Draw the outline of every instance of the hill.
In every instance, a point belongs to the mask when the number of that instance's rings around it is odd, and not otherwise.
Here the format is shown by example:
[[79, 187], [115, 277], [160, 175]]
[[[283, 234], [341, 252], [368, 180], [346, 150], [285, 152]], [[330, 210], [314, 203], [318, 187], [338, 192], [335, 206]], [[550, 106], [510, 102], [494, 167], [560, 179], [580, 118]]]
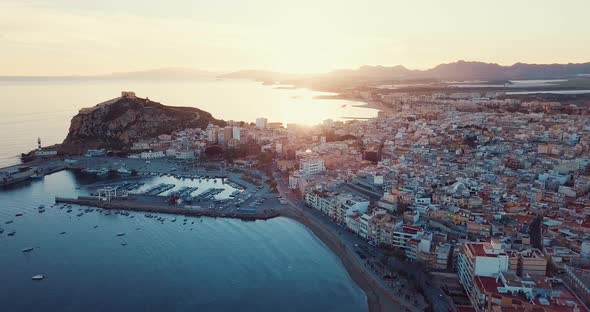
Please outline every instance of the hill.
[[68, 134], [61, 147], [70, 151], [81, 149], [102, 148], [123, 149], [129, 147], [132, 143], [142, 139], [154, 138], [161, 134], [169, 134], [176, 131], [188, 128], [205, 128], [209, 123], [224, 126], [225, 122], [214, 118], [211, 114], [197, 108], [189, 107], [172, 107], [144, 98], [135, 97], [133, 92], [122, 96], [79, 111], [72, 119]]

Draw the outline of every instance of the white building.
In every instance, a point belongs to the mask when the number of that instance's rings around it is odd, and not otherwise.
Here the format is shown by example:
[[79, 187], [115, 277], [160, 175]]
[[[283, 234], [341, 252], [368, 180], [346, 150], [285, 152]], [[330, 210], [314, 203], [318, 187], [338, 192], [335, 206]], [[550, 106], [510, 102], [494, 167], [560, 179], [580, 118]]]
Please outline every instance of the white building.
[[190, 150], [186, 151], [177, 151], [175, 154], [175, 158], [177, 159], [181, 159], [185, 160], [189, 159], [193, 159], [195, 158], [195, 154], [194, 151]]
[[500, 243], [474, 242], [470, 242], [462, 245], [457, 260], [457, 270], [459, 281], [464, 288], [474, 307], [478, 307], [478, 297], [474, 290], [474, 277], [490, 277], [497, 278], [501, 272], [507, 272], [509, 269], [509, 258], [502, 247]]
[[209, 124], [206, 129], [206, 135], [207, 141], [211, 142], [212, 143], [216, 143], [217, 141], [217, 133], [218, 127], [215, 126], [211, 124]]
[[162, 151], [158, 151], [154, 152], [151, 151], [147, 152], [143, 152], [140, 154], [140, 158], [145, 159], [151, 159], [164, 158], [165, 156], [164, 152]]
[[234, 140], [240, 141], [241, 139], [241, 128], [237, 126], [234, 126], [232, 129], [232, 136]]
[[299, 171], [293, 171], [289, 176], [289, 188], [293, 190], [298, 188], [299, 180], [299, 179], [301, 176]]
[[324, 160], [318, 157], [308, 157], [300, 159], [299, 168], [299, 170], [302, 176], [308, 176], [320, 173], [325, 171], [326, 170], [324, 162]]
[[58, 155], [56, 150], [37, 150], [36, 152], [35, 150], [35, 155], [41, 157], [50, 157]]
[[256, 119], [256, 127], [259, 129], [264, 129], [266, 128], [268, 123], [268, 119], [266, 118], [261, 117]]

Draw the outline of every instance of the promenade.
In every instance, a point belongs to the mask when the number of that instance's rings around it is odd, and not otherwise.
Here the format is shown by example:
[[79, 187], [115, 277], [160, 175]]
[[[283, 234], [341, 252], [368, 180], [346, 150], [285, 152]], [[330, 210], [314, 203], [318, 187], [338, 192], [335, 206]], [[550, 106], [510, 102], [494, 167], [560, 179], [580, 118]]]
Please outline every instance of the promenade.
[[298, 201], [289, 191], [285, 182], [281, 180], [279, 176], [275, 176], [277, 182], [277, 187], [281, 196], [287, 201], [288, 205], [281, 210], [281, 215], [292, 219], [301, 223], [307, 227], [335, 253], [341, 260], [346, 269], [354, 281], [366, 293], [368, 307], [370, 312], [374, 312], [409, 311], [413, 312], [424, 311], [421, 307], [414, 302], [409, 301], [394, 293], [375, 272], [365, 265], [364, 261], [357, 255], [354, 249], [358, 244], [365, 243], [350, 236], [348, 232], [334, 223], [315, 214]]

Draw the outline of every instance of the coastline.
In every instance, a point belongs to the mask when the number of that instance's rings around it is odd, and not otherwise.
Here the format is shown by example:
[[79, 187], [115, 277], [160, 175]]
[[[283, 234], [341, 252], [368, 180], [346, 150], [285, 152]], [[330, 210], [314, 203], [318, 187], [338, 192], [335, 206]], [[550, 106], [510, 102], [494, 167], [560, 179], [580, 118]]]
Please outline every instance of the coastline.
[[314, 97], [315, 99], [336, 100], [345, 100], [354, 102], [358, 102], [360, 104], [352, 104], [353, 107], [373, 109], [380, 111], [389, 111], [392, 109], [376, 101], [372, 101], [359, 98], [355, 97], [348, 96], [338, 93], [334, 95], [321, 95]]
[[383, 289], [380, 285], [376, 284], [372, 277], [366, 271], [364, 267], [357, 261], [355, 257], [346, 247], [336, 235], [327, 229], [312, 218], [306, 216], [295, 208], [289, 207], [281, 211], [281, 216], [291, 219], [301, 224], [307, 228], [331, 250], [341, 261], [346, 270], [356, 284], [365, 294], [367, 299], [368, 311], [373, 312], [398, 311], [402, 309], [406, 309], [409, 307], [404, 307], [401, 303]]
[[[347, 272], [354, 282], [364, 293], [366, 297], [369, 312], [400, 311], [406, 310], [417, 311], [415, 307], [410, 305], [399, 298], [382, 285], [374, 277], [357, 257], [351, 248], [346, 246], [346, 242], [340, 237], [332, 229], [321, 222], [308, 212], [301, 209], [285, 196], [289, 204], [282, 207], [275, 213], [260, 215], [250, 215], [246, 216], [240, 215], [234, 215], [230, 213], [217, 213], [210, 215], [199, 213], [199, 215], [214, 217], [225, 217], [241, 219], [267, 219], [282, 216], [298, 222], [309, 230], [329, 248], [340, 260]], [[99, 208], [114, 209], [179, 214], [186, 214], [186, 210], [182, 209], [174, 210], [167, 207], [160, 209], [162, 207], [152, 207], [144, 202], [137, 203], [133, 205], [126, 203], [120, 206], [109, 203], [109, 205], [102, 205], [95, 202], [82, 203], [83, 204]], [[278, 205], [273, 201], [269, 201], [264, 205]], [[74, 200], [70, 203], [76, 204], [78, 200]], [[281, 187], [281, 183], [279, 183], [279, 194]], [[62, 201], [64, 199], [55, 198]]]

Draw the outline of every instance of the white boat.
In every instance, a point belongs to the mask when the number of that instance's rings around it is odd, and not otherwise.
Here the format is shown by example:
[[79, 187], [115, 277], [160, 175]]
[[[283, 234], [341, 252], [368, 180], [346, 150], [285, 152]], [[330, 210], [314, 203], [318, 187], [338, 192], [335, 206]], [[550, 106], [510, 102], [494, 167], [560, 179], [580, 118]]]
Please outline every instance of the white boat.
[[132, 172], [123, 166], [118, 169], [117, 168], [117, 173], [118, 173], [122, 175], [130, 175], [131, 173]]
[[39, 281], [44, 279], [45, 278], [44, 275], [36, 275], [32, 277], [32, 280]]

